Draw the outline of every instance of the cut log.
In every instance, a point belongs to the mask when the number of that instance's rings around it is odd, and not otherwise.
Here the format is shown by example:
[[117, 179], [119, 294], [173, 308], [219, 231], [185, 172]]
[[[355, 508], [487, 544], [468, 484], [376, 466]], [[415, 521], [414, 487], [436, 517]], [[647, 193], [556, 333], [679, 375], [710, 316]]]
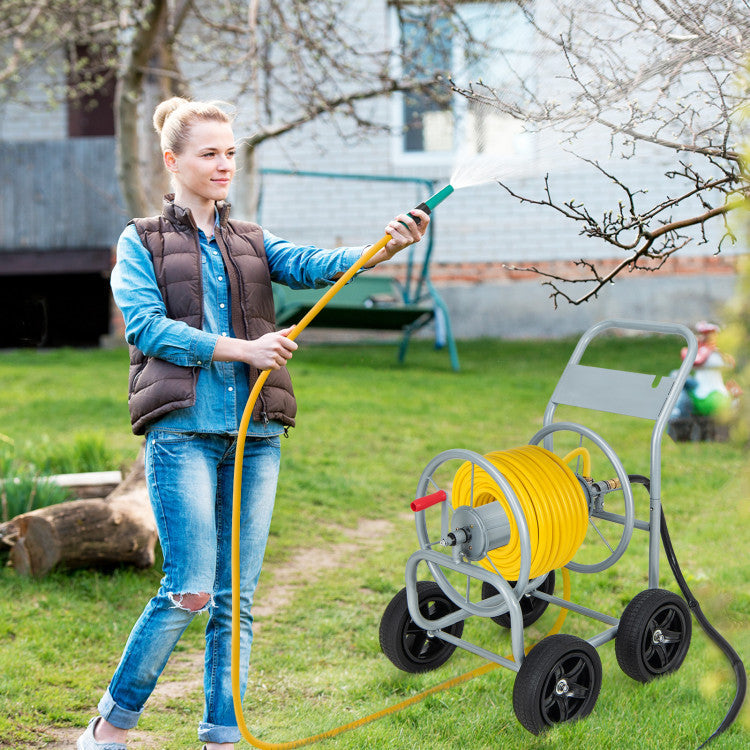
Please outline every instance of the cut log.
[[93, 472], [53, 475], [47, 478], [48, 481], [60, 486], [68, 488], [75, 498], [81, 499], [86, 498], [101, 498], [106, 496], [123, 482], [122, 472], [118, 471], [106, 471], [104, 472]]
[[157, 538], [156, 526], [148, 498], [141, 451], [132, 469], [126, 477], [107, 497], [70, 501], [22, 514], [0, 525], [0, 542], [10, 547], [9, 562], [21, 575], [43, 576], [54, 568], [109, 567], [115, 564], [128, 564], [140, 567], [150, 567], [155, 561], [154, 551]]

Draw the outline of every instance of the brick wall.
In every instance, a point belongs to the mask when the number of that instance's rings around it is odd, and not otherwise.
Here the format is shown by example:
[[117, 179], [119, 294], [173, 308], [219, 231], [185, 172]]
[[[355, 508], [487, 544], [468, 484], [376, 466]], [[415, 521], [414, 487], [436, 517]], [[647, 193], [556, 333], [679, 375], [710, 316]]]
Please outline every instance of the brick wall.
[[[492, 281], [527, 281], [539, 278], [538, 274], [521, 269], [529, 265], [522, 261], [517, 264], [491, 263], [436, 263], [431, 266], [431, 280], [438, 285], [454, 283], [486, 283]], [[659, 272], [675, 276], [704, 275], [734, 275], [737, 271], [738, 256], [681, 256], [677, 254], [669, 259]], [[542, 274], [548, 274], [568, 277], [574, 275], [577, 269], [571, 261], [542, 261], [533, 263], [533, 267]], [[615, 258], [590, 259], [603, 269], [611, 268], [621, 261]], [[632, 272], [635, 275], [651, 275], [651, 271], [643, 268]], [[400, 276], [405, 276], [405, 268], [402, 264], [396, 272]], [[649, 266], [656, 268], [656, 261], [648, 263], [641, 261], [640, 266]], [[630, 272], [624, 271], [624, 277]]]

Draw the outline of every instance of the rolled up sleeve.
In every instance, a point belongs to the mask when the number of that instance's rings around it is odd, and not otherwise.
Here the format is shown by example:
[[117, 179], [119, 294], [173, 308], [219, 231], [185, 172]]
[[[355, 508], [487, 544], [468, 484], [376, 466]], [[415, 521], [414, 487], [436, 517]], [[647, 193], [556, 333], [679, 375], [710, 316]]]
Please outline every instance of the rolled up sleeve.
[[347, 271], [360, 257], [367, 246], [347, 247], [340, 247], [333, 249], [324, 249], [313, 246], [299, 246], [278, 237], [264, 229], [264, 245], [272, 280], [286, 285], [293, 289], [312, 288], [321, 288], [332, 284], [336, 277]]

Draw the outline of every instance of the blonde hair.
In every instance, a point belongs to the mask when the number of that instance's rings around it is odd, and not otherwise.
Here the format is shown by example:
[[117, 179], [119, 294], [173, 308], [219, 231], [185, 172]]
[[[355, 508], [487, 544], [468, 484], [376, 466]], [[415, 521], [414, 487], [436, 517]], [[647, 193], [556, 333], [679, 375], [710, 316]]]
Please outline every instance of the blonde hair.
[[153, 125], [160, 138], [160, 143], [162, 152], [169, 150], [178, 155], [183, 151], [189, 138], [189, 130], [196, 121], [213, 121], [231, 124], [235, 117], [229, 114], [216, 103], [212, 102], [198, 102], [179, 97], [173, 97], [162, 102], [156, 107], [153, 117]]

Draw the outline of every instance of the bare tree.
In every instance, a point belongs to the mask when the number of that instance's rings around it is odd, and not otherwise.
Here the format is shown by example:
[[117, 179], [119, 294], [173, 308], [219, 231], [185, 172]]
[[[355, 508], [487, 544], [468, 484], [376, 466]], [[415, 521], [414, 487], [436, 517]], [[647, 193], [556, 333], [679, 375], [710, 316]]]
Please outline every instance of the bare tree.
[[[0, 17], [0, 94], [4, 99], [13, 98], [23, 100], [25, 87], [32, 70], [49, 61], [52, 55], [59, 53], [60, 49], [78, 45], [82, 46], [105, 41], [117, 26], [116, 0], [107, 0], [97, 3], [83, 0], [2, 0]], [[60, 95], [60, 89], [69, 89], [69, 73], [75, 73], [78, 63], [74, 49], [67, 49], [63, 68], [56, 67], [57, 77], [50, 77], [50, 89], [52, 94]], [[98, 82], [89, 77], [80, 77], [78, 86], [74, 85], [69, 94], [74, 96]], [[114, 59], [103, 60], [105, 68], [114, 64]], [[100, 69], [94, 75], [104, 74], [106, 70]]]
[[[400, 46], [390, 44], [386, 15], [381, 29], [365, 28], [360, 20], [362, 5], [345, 0], [226, 0], [203, 4], [190, 0], [50, 0], [3, 0], [3, 17], [0, 21], [0, 89], [5, 97], [22, 97], [23, 85], [31, 67], [59, 63], [59, 50], [65, 49], [65, 71], [49, 84], [50, 98], [61, 100], [73, 94], [69, 72], [77, 67], [85, 71], [87, 59], [72, 59], [70, 49], [100, 45], [112, 50], [109, 73], [117, 78], [115, 105], [118, 178], [129, 215], [151, 213], [162, 195], [147, 170], [154, 161], [144, 150], [155, 139], [142, 137], [148, 131], [154, 101], [173, 94], [188, 95], [199, 89], [204, 98], [208, 82], [228, 100], [241, 103], [243, 111], [253, 113], [242, 143], [245, 163], [241, 179], [252, 180], [255, 147], [319, 118], [328, 118], [343, 139], [356, 138], [389, 127], [389, 108], [373, 116], [376, 108], [362, 106], [365, 102], [400, 91], [420, 92], [435, 97], [450, 95], [446, 70], [435, 71], [428, 65], [399, 65]], [[438, 0], [420, 9], [426, 33], [446, 34], [446, 18], [450, 21], [450, 34], [464, 35], [467, 47], [479, 46], [459, 16], [460, 0]], [[390, 3], [401, 14], [401, 3]]]
[[[453, 89], [476, 103], [518, 120], [530, 133], [553, 134], [567, 151], [577, 153], [591, 170], [620, 193], [604, 211], [581, 200], [560, 197], [555, 173], [550, 170], [536, 195], [520, 192], [510, 180], [499, 181], [512, 197], [552, 210], [580, 227], [580, 233], [609, 247], [615, 260], [608, 268], [584, 255], [568, 277], [547, 273], [554, 300], [565, 299], [576, 304], [593, 297], [619, 274], [635, 269], [655, 270], [688, 244], [707, 242], [706, 224], [725, 221], [724, 240], [734, 240], [725, 216], [749, 187], [737, 146], [740, 136], [735, 115], [746, 97], [747, 83], [737, 82], [750, 34], [750, 0], [506, 0], [518, 6], [537, 37], [538, 76], [519, 71], [497, 87], [490, 81], [453, 81]], [[154, 101], [173, 94], [190, 95], [200, 81], [202, 96], [207, 81], [250, 114], [243, 143], [245, 167], [239, 179], [252, 182], [255, 150], [259, 145], [319, 118], [328, 118], [345, 140], [389, 128], [388, 115], [364, 104], [395, 92], [414, 92], [445, 100], [449, 72], [426, 63], [403, 65], [404, 49], [390, 43], [382, 29], [362, 29], [360, 4], [344, 0], [224, 0], [211, 4], [188, 0], [4, 0], [0, 23], [0, 92], [5, 97], [22, 97], [26, 75], [64, 47], [67, 69], [51, 88], [58, 98], [93, 89], [107, 73], [117, 76], [116, 115], [119, 178], [128, 213], [139, 216], [153, 211], [162, 192], [148, 166], [157, 161], [143, 151], [156, 141], [145, 137]], [[460, 14], [461, 0], [439, 0], [418, 4], [426, 36], [462, 36], [468, 54], [503, 57], [506, 51], [475, 39]], [[666, 175], [670, 187], [648, 192], [621, 166], [654, 150], [673, 155]], [[585, 148], [593, 128], [609, 133], [608, 154], [589, 154]], [[93, 71], [75, 50], [106, 50], [104, 70]], [[390, 2], [399, 15], [409, 14], [415, 2]], [[88, 75], [70, 76], [78, 67]]]
[[[750, 41], [750, 3], [746, 0], [549, 0], [541, 4], [517, 0], [535, 34], [540, 62], [538, 79], [532, 82], [520, 75], [498, 87], [489, 82], [454, 82], [454, 89], [475, 103], [490, 107], [523, 123], [525, 130], [542, 136], [553, 133], [561, 148], [576, 155], [619, 193], [615, 204], [599, 213], [578, 199], [560, 199], [554, 171], [548, 171], [538, 195], [521, 194], [507, 180], [498, 180], [501, 186], [522, 203], [545, 207], [577, 224], [582, 236], [606, 243], [616, 260], [604, 269], [600, 261], [580, 258], [570, 275], [557, 275], [532, 266], [523, 269], [546, 277], [555, 305], [561, 298], [577, 305], [598, 295], [601, 289], [625, 271], [659, 269], [673, 255], [691, 243], [707, 242], [706, 225], [715, 220], [724, 221], [723, 237], [717, 244], [736, 239], [725, 217], [750, 194], [750, 183], [740, 157], [738, 112], [747, 100], [747, 81], [738, 79]], [[637, 158], [651, 158], [654, 153], [668, 155], [667, 186], [649, 193], [643, 185], [629, 183], [628, 162]], [[608, 132], [609, 152], [593, 156], [586, 150], [593, 131]]]
[[[342, 141], [358, 139], [390, 129], [390, 111], [361, 105], [397, 92], [416, 92], [439, 99], [451, 95], [446, 70], [437, 70], [428, 64], [404, 63], [403, 48], [391, 44], [385, 3], [382, 28], [370, 29], [361, 23], [362, 6], [349, 0], [225, 0], [221, 3], [201, 4], [189, 0], [146, 0], [141, 18], [143, 30], [137, 34], [120, 75], [120, 81], [131, 81], [117, 101], [140, 102], [147, 59], [153, 59], [155, 50], [170, 49], [171, 66], [150, 68], [152, 77], [173, 77], [187, 91], [198, 78], [216, 85], [250, 114], [250, 122], [242, 121], [248, 129], [241, 142], [244, 166], [239, 179], [253, 182], [256, 147], [323, 117], [335, 127]], [[487, 43], [476, 40], [460, 17], [461, 0], [440, 0], [420, 7], [419, 13], [426, 34], [460, 35], [467, 49], [490, 53]], [[126, 124], [134, 120], [132, 111], [120, 114], [121, 174], [131, 169], [136, 145], [134, 135], [124, 138]], [[134, 189], [127, 203], [136, 214], [142, 192], [132, 174], [123, 181]], [[165, 29], [165, 33], [148, 33], [146, 28], [155, 23]], [[397, 13], [403, 13], [402, 2], [391, 3]]]

